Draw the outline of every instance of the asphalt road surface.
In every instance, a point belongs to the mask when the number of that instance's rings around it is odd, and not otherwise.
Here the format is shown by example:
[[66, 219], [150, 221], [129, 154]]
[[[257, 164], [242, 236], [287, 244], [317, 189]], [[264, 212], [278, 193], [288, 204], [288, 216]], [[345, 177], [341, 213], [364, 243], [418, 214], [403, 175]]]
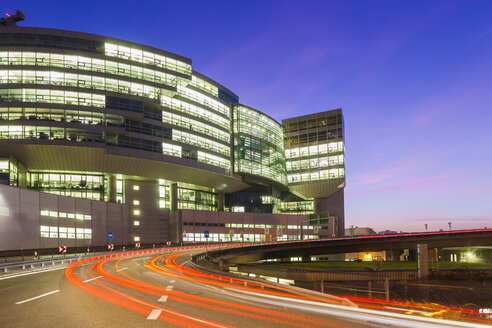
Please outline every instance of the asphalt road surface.
[[[202, 249], [171, 249], [130, 252], [95, 257], [75, 262], [68, 267], [56, 267], [30, 274], [18, 273], [0, 276], [0, 327], [258, 327], [413, 327], [490, 327], [491, 322], [484, 319], [456, 319], [456, 315], [446, 316], [446, 312], [436, 308], [431, 312], [396, 305], [375, 303], [354, 303], [344, 299], [332, 297], [257, 280], [244, 280], [242, 276], [234, 277], [201, 272], [190, 263], [191, 252], [202, 252]], [[431, 313], [441, 313], [439, 319]]]

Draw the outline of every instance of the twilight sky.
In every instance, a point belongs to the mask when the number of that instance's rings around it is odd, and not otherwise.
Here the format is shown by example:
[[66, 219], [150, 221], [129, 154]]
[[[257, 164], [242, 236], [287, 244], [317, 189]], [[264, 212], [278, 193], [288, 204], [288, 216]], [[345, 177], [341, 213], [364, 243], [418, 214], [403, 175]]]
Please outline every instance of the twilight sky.
[[427, 222], [430, 230], [447, 229], [447, 222], [451, 221], [453, 229], [492, 227], [492, 0], [436, 1], [290, 1], [284, 0], [232, 1], [100, 1], [1, 1], [0, 14], [22, 9], [27, 20], [19, 25], [66, 29], [110, 36], [157, 47], [192, 59], [194, 69], [224, 85], [240, 96], [240, 102], [260, 110], [279, 120], [290, 117], [342, 107], [345, 116], [346, 164], [346, 226], [370, 226], [376, 230], [423, 231]]

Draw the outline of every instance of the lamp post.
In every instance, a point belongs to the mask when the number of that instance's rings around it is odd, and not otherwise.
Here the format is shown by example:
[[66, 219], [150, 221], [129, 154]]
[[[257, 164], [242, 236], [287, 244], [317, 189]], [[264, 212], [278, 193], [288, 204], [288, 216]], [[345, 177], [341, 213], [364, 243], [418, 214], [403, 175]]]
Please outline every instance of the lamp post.
[[428, 230], [428, 224], [425, 224], [425, 229], [427, 233]]
[[305, 222], [309, 222], [313, 219], [307, 219], [305, 220], [301, 220], [299, 221], [300, 225], [300, 235], [299, 240], [303, 240], [303, 223]]
[[450, 222], [448, 222], [449, 229], [451, 232], [451, 227], [452, 223]]

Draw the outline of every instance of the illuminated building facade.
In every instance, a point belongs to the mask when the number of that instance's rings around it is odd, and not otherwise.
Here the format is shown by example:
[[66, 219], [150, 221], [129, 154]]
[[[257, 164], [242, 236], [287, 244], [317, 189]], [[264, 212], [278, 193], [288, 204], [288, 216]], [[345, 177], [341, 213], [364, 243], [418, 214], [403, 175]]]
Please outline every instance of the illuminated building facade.
[[344, 236], [344, 198], [345, 176], [344, 129], [343, 118], [341, 108], [324, 112], [286, 119], [282, 121], [285, 145], [287, 177], [290, 191], [304, 199], [296, 204], [303, 213], [302, 207], [310, 208], [314, 213], [312, 223], [316, 222], [324, 228], [319, 235], [331, 236], [335, 230], [336, 235]]
[[[77, 246], [100, 245], [113, 241], [118, 244], [181, 242], [202, 242], [204, 230], [209, 230], [213, 241], [241, 240], [246, 241], [285, 240], [303, 238], [318, 239], [317, 228], [309, 223], [308, 217], [316, 208], [304, 205], [315, 195], [298, 192], [303, 180], [293, 180], [297, 173], [292, 171], [292, 155], [286, 165], [283, 127], [268, 115], [239, 103], [239, 97], [220, 84], [193, 70], [191, 59], [147, 46], [102, 36], [62, 30], [23, 27], [8, 24], [0, 26], [0, 178], [1, 188], [0, 210], [8, 219], [0, 230], [2, 236], [11, 236], [14, 231], [29, 230], [33, 241], [28, 244], [19, 243], [18, 248], [48, 248], [60, 245]], [[32, 206], [38, 210], [27, 213], [13, 209], [27, 199], [31, 199]], [[19, 217], [28, 217], [33, 221], [28, 229]], [[303, 211], [298, 211], [291, 206], [291, 202], [304, 204]], [[338, 165], [337, 181], [343, 178], [343, 166]], [[114, 230], [119, 232], [109, 241], [107, 235]], [[338, 153], [332, 156], [343, 154], [343, 142]]]

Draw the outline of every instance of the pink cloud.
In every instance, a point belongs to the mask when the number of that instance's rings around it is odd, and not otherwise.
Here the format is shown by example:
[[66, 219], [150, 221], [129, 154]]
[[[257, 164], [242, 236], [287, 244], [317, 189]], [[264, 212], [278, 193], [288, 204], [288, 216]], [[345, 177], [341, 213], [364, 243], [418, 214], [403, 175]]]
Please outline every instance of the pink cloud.
[[456, 181], [456, 176], [457, 175], [453, 174], [448, 176], [444, 175], [439, 175], [421, 178], [404, 180], [398, 183], [389, 186], [371, 189], [359, 191], [347, 191], [345, 194], [347, 197], [365, 195], [403, 191], [422, 189], [424, 188], [428, 190], [428, 185], [439, 185], [439, 189], [443, 187], [443, 183], [454, 182]]
[[491, 34], [492, 34], [492, 26], [490, 27], [472, 39], [473, 42], [474, 40], [474, 42], [486, 37]]

